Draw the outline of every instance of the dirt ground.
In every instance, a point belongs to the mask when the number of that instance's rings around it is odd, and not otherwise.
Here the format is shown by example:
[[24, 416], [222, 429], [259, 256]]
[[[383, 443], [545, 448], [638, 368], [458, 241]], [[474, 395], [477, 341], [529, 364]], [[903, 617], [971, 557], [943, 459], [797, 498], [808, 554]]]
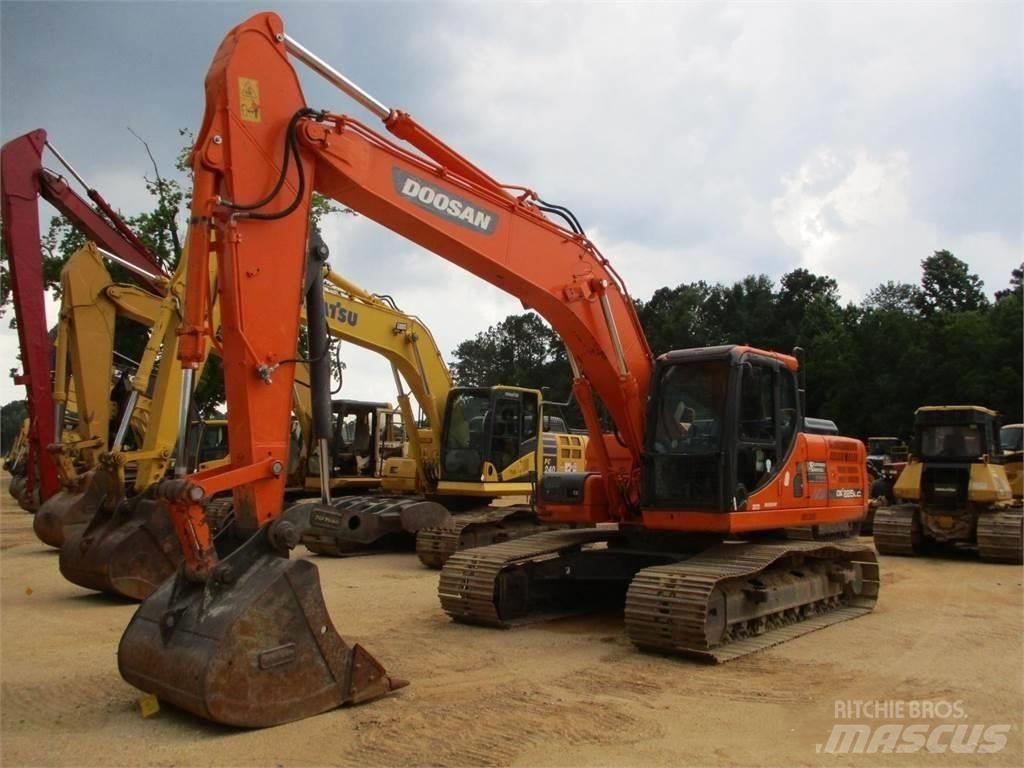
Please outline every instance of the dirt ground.
[[[958, 560], [884, 559], [882, 597], [874, 614], [813, 633], [779, 647], [716, 667], [637, 653], [625, 639], [620, 615], [595, 616], [509, 631], [464, 627], [449, 622], [437, 605], [436, 574], [421, 567], [414, 555], [385, 555], [344, 560], [317, 558], [328, 609], [345, 640], [362, 642], [395, 675], [411, 680], [411, 685], [387, 699], [267, 730], [246, 732], [212, 725], [167, 706], [150, 719], [140, 717], [136, 691], [118, 677], [115, 648], [135, 606], [74, 587], [59, 577], [56, 552], [34, 540], [30, 516], [15, 508], [3, 479], [0, 543], [0, 764], [5, 765], [127, 766], [490, 765], [540, 766], [640, 765], [1022, 765], [1022, 569]], [[836, 701], [959, 702], [959, 719], [901, 717], [844, 721], [871, 724], [924, 722], [931, 729], [945, 722], [1010, 726], [1005, 747], [997, 754], [927, 753], [836, 755], [820, 753], [836, 721]]]

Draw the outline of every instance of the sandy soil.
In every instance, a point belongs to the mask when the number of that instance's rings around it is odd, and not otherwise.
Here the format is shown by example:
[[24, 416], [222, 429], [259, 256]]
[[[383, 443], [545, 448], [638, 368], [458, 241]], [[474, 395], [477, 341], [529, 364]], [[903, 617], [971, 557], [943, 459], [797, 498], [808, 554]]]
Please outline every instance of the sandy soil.
[[[411, 679], [411, 686], [384, 700], [264, 731], [244, 732], [212, 725], [167, 706], [149, 720], [139, 716], [138, 692], [121, 680], [116, 669], [116, 646], [135, 607], [73, 586], [60, 579], [56, 553], [33, 539], [30, 517], [13, 505], [4, 481], [0, 546], [0, 680], [0, 762], [4, 765], [151, 766], [464, 765], [568, 766], [589, 765], [1022, 765], [1022, 569], [958, 560], [885, 559], [882, 598], [874, 614], [803, 637], [785, 645], [717, 667], [637, 653], [625, 639], [619, 615], [579, 618], [509, 632], [452, 625], [437, 607], [436, 573], [423, 569], [413, 555], [385, 555], [344, 560], [318, 559], [327, 604], [344, 638], [364, 644], [395, 675]], [[1006, 747], [997, 754], [888, 754], [836, 756], [816, 753], [833, 727], [835, 701], [846, 700], [960, 700], [968, 724], [1012, 724]]]

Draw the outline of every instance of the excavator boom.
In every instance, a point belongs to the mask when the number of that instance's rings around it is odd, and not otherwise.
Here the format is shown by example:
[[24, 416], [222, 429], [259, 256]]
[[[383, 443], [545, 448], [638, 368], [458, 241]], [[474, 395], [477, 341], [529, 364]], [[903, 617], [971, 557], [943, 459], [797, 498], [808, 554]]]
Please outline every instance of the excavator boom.
[[[38, 129], [6, 143], [0, 150], [0, 169], [4, 250], [7, 255], [24, 372], [15, 381], [26, 386], [30, 420], [29, 449], [29, 467], [37, 468], [39, 489], [34, 471], [27, 472], [25, 498], [31, 505], [44, 501], [59, 491], [59, 481], [55, 465], [46, 452], [46, 446], [57, 438], [50, 386], [49, 346], [44, 305], [45, 289], [43, 277], [38, 200], [42, 198], [51, 204], [92, 240], [115, 255], [123, 264], [134, 268], [133, 273], [143, 286], [162, 293], [163, 269], [159, 262], [141, 243], [96, 190], [90, 187], [87, 194], [102, 213], [96, 210], [69, 187], [64, 178], [44, 168], [42, 162], [44, 148], [50, 147], [45, 130]], [[70, 173], [81, 179], [68, 165]]]

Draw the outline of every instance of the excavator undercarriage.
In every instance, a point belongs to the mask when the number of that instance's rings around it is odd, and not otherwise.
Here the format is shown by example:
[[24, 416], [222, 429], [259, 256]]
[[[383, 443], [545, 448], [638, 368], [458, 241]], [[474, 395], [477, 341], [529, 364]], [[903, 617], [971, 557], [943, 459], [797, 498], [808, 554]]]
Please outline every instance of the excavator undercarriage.
[[555, 618], [599, 607], [621, 608], [624, 599], [625, 625], [630, 640], [641, 649], [693, 656], [713, 661], [726, 661], [872, 611], [879, 588], [878, 560], [873, 548], [850, 541], [773, 543], [726, 541], [703, 546], [701, 537], [673, 537], [654, 540], [646, 534], [603, 528], [543, 533], [504, 544], [458, 552], [442, 568], [438, 591], [442, 607], [455, 621], [504, 628]]

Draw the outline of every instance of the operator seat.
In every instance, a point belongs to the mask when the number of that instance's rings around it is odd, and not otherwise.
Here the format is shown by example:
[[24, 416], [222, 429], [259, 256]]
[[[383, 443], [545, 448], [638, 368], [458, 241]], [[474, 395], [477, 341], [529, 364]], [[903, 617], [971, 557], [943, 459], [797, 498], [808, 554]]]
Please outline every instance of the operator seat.
[[372, 460], [370, 416], [367, 412], [357, 417], [352, 447], [352, 451], [355, 456], [357, 474], [364, 474]]

